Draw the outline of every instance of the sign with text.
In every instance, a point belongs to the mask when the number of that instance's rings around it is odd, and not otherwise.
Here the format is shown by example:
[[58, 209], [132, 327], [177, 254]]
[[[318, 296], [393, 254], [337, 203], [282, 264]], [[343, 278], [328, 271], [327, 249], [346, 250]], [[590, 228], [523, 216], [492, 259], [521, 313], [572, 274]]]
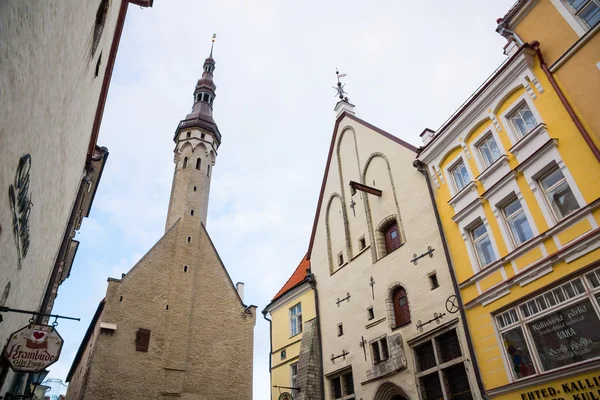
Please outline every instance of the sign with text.
[[11, 334], [7, 345], [5, 349], [4, 356], [8, 361], [12, 369], [16, 372], [38, 372], [43, 370], [58, 360], [63, 346], [63, 340], [54, 327], [46, 325], [31, 324]]
[[586, 301], [560, 310], [528, 324], [529, 330], [532, 336], [543, 367], [546, 371], [594, 358], [600, 356], [600, 321], [590, 301]]

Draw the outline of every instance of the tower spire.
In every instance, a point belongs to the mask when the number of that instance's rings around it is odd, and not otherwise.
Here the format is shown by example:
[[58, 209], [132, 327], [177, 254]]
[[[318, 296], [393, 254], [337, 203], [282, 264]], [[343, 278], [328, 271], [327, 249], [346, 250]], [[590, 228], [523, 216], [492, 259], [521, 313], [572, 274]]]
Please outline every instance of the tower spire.
[[338, 69], [336, 69], [337, 84], [333, 88], [337, 91], [336, 96], [340, 98], [334, 109], [336, 113], [336, 119], [345, 112], [353, 115], [356, 113], [355, 106], [351, 103], [346, 95], [348, 94], [344, 89], [346, 84], [341, 82], [340, 78], [346, 77], [347, 73], [340, 74]]
[[174, 160], [176, 165], [166, 226], [166, 231], [179, 219], [185, 216], [195, 219], [205, 225], [207, 216], [208, 202], [212, 169], [215, 164], [217, 151], [221, 143], [221, 135], [216, 123], [213, 118], [213, 103], [216, 96], [216, 86], [213, 80], [213, 75], [215, 68], [215, 61], [213, 57], [214, 43], [217, 35], [213, 33], [210, 54], [204, 61], [202, 77], [197, 81], [193, 94], [193, 104], [191, 112], [179, 123], [175, 132], [174, 140], [176, 144]]

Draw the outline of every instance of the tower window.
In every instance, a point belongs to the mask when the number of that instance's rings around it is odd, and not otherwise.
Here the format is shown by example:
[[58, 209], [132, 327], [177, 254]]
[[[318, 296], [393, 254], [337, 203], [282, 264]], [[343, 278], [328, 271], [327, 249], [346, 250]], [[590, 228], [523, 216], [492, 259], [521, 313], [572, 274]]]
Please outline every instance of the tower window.
[[205, 137], [205, 133], [201, 133], [201, 139], [204, 139]]
[[197, 191], [197, 187], [195, 185], [193, 188], [194, 193], [195, 192]]
[[122, 302], [123, 298], [123, 296], [120, 296], [120, 302]]
[[343, 335], [343, 325], [344, 324], [340, 323], [337, 325], [338, 331], [338, 337]]
[[183, 168], [184, 170], [187, 166], [188, 162], [188, 158], [186, 157], [184, 157], [183, 164]]
[[436, 273], [434, 272], [428, 276], [429, 278], [429, 279], [431, 290], [433, 290], [439, 287], [439, 284]]
[[211, 177], [210, 176], [210, 172], [211, 168], [210, 164], [208, 164], [207, 169], [207, 176]]
[[338, 256], [338, 265], [341, 266], [341, 265], [345, 263], [344, 262], [343, 253], [339, 253]]
[[370, 320], [374, 319], [374, 312], [373, 307], [369, 307], [367, 310], [368, 314], [368, 320]]
[[195, 97], [196, 101], [200, 101], [201, 99], [201, 95], [199, 92]]
[[95, 69], [95, 77], [98, 77], [100, 72], [100, 68], [102, 61], [102, 52], [101, 52], [98, 58]]
[[187, 238], [187, 242], [190, 243], [191, 241], [191, 236], [188, 236]]
[[195, 215], [194, 214], [194, 210], [192, 208], [191, 212], [191, 216]]
[[359, 237], [359, 251], [365, 249], [366, 245], [366, 241], [364, 236], [363, 235], [360, 239]]
[[190, 138], [191, 136], [191, 132], [187, 132], [186, 135], [187, 138]]
[[201, 160], [199, 157], [196, 162], [196, 169], [199, 170], [200, 170], [201, 164]]
[[188, 273], [187, 272], [188, 270], [188, 266], [186, 265], [184, 265], [184, 272]]

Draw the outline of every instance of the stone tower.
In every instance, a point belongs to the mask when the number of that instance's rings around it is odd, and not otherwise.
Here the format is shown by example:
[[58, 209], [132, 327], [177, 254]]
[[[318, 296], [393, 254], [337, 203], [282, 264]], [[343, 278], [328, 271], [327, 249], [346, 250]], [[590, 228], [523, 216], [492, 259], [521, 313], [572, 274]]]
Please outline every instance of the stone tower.
[[106, 296], [99, 306], [67, 377], [70, 382], [67, 399], [164, 399], [176, 397], [186, 400], [198, 399], [225, 400], [231, 398], [250, 400], [252, 395], [253, 332], [257, 307], [245, 305], [243, 301], [243, 284], [234, 285], [205, 229], [212, 167], [222, 138], [211, 115], [216, 88], [212, 80], [215, 63], [212, 54], [205, 60], [203, 73], [194, 90], [194, 103], [191, 113], [179, 123], [175, 133], [175, 169], [165, 233], [140, 261], [120, 279], [110, 278]]
[[198, 217], [199, 221], [206, 225], [212, 167], [214, 166], [218, 148], [221, 142], [221, 135], [212, 115], [216, 86], [213, 81], [213, 73], [216, 65], [211, 52], [204, 64], [202, 77], [198, 80], [194, 92], [194, 100], [192, 111], [179, 124], [176, 130], [174, 140], [176, 144], [174, 155], [175, 170], [169, 207], [165, 231], [169, 229], [180, 217], [187, 213]]

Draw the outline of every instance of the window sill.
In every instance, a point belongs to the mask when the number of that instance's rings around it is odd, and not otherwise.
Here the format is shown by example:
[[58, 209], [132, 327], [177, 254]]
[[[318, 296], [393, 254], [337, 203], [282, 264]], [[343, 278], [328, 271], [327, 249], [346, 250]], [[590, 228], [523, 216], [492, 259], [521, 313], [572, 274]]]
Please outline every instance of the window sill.
[[508, 151], [513, 154], [519, 163], [521, 163], [532, 155], [550, 139], [545, 123], [540, 123], [529, 132], [511, 147]]
[[289, 339], [291, 339], [297, 337], [303, 333], [301, 332], [298, 333], [289, 337]]
[[471, 181], [470, 183], [466, 185], [463, 189], [454, 195], [448, 202], [453, 208], [456, 214], [460, 213], [461, 210], [471, 203], [478, 197], [477, 187], [475, 181]]
[[401, 325], [397, 325], [392, 328], [391, 330], [394, 331], [400, 328], [405, 327], [408, 325], [410, 325], [411, 321], [409, 321]]
[[504, 154], [477, 176], [476, 179], [483, 184], [484, 190], [488, 190], [504, 176], [510, 172], [510, 167], [508, 163], [508, 156]]

